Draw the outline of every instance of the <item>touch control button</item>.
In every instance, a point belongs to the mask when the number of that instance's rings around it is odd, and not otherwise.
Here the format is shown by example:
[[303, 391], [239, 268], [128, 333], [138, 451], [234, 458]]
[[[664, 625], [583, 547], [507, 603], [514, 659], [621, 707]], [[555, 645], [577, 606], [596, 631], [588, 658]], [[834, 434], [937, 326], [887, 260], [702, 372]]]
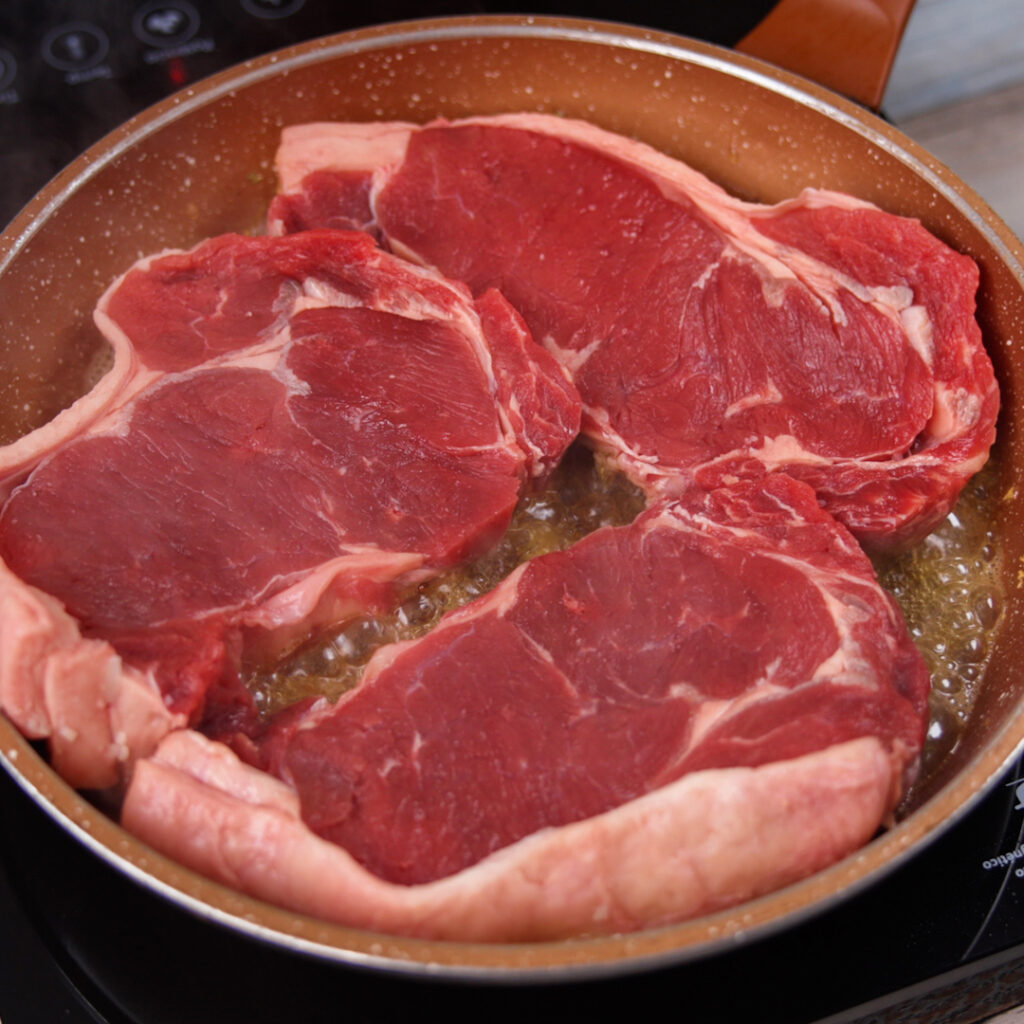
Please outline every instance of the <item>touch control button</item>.
[[259, 18], [270, 19], [280, 18], [295, 13], [303, 7], [305, 0], [241, 0], [241, 6], [249, 13]]
[[0, 91], [7, 89], [13, 82], [17, 73], [17, 63], [14, 57], [9, 50], [0, 48]]
[[42, 42], [42, 55], [45, 61], [56, 69], [67, 72], [83, 71], [94, 67], [103, 61], [109, 50], [109, 40], [105, 33], [97, 26], [86, 22], [72, 22], [58, 26], [47, 33]]
[[166, 48], [180, 45], [189, 41], [199, 29], [200, 17], [195, 7], [186, 0], [155, 0], [142, 6], [134, 15], [132, 23], [133, 32], [143, 42], [150, 46], [161, 48]]

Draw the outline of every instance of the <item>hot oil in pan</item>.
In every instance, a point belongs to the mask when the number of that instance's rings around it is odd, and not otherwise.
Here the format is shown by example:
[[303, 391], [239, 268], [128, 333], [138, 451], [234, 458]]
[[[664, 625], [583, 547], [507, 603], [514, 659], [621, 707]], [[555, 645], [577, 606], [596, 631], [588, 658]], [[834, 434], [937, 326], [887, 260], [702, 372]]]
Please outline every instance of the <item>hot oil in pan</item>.
[[991, 462], [969, 482], [954, 510], [945, 522], [920, 544], [898, 556], [875, 561], [880, 583], [895, 596], [905, 615], [909, 630], [931, 671], [930, 721], [922, 758], [921, 779], [927, 779], [934, 767], [954, 749], [967, 722], [993, 645], [994, 633], [1003, 605], [1002, 561], [994, 524], [998, 504], [1002, 499], [995, 464]]
[[[359, 619], [314, 638], [273, 667], [248, 665], [246, 681], [262, 713], [269, 715], [302, 698], [318, 695], [334, 700], [357, 684], [367, 661], [379, 646], [420, 636], [434, 626], [442, 614], [485, 593], [522, 562], [537, 555], [565, 548], [600, 526], [629, 524], [644, 507], [642, 495], [620, 474], [601, 467], [582, 446], [574, 446], [544, 489], [521, 500], [507, 534], [491, 553], [419, 587], [390, 615]], [[987, 467], [968, 484], [953, 514], [926, 540], [906, 553], [875, 560], [880, 581], [902, 607], [911, 634], [924, 656], [932, 676], [929, 730], [923, 753], [922, 780], [952, 751], [967, 721], [990, 652], [992, 634], [1002, 606], [999, 550], [992, 524], [998, 496], [996, 472]]]
[[243, 674], [261, 712], [269, 715], [299, 699], [319, 694], [333, 700], [357, 684], [370, 655], [383, 644], [414, 638], [428, 632], [445, 612], [460, 606], [490, 590], [520, 564], [535, 556], [565, 548], [601, 526], [629, 524], [644, 507], [643, 495], [621, 475], [597, 464], [587, 449], [578, 444], [572, 446], [544, 488], [521, 499], [509, 528], [497, 547], [480, 558], [421, 585], [391, 614], [357, 619], [338, 629], [315, 637], [276, 666], [243, 665]]

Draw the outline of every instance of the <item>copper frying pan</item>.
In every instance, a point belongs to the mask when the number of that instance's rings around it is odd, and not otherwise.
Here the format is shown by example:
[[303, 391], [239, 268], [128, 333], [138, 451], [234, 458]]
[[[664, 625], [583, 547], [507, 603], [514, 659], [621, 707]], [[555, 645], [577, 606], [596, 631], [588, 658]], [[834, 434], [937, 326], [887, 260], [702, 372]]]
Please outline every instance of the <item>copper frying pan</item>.
[[788, 889], [713, 917], [631, 936], [548, 944], [497, 946], [403, 940], [330, 925], [279, 910], [222, 888], [152, 853], [66, 786], [8, 723], [0, 718], [0, 759], [18, 782], [60, 825], [114, 867], [179, 905], [281, 947], [342, 962], [454, 977], [584, 975], [706, 956], [738, 936], [763, 936], [867, 886], [962, 816], [1024, 741], [1024, 680], [1017, 668], [1024, 657], [1024, 602], [1018, 595], [1017, 569], [1024, 559], [1023, 511], [1015, 486], [1022, 461], [1020, 391], [1024, 377], [1024, 249], [992, 212], [955, 176], [889, 125], [838, 95], [752, 58], [658, 32], [565, 19], [491, 17], [442, 20], [370, 28], [300, 45], [226, 71], [152, 108], [93, 147], [43, 190], [0, 236], [0, 303], [7, 327], [0, 341], [0, 442], [43, 423], [84, 388], [102, 350], [90, 320], [92, 306], [108, 282], [139, 256], [168, 246], [189, 247], [210, 234], [257, 229], [274, 188], [272, 158], [281, 126], [311, 119], [412, 119], [533, 109], [585, 118], [681, 157], [743, 197], [775, 202], [811, 184], [849, 191], [894, 212], [919, 217], [933, 232], [977, 260], [982, 272], [979, 317], [1001, 381], [1005, 406], [995, 460], [1001, 500], [994, 520], [1003, 566], [1005, 602], [972, 720], [963, 739], [932, 772], [899, 823], [858, 854]]

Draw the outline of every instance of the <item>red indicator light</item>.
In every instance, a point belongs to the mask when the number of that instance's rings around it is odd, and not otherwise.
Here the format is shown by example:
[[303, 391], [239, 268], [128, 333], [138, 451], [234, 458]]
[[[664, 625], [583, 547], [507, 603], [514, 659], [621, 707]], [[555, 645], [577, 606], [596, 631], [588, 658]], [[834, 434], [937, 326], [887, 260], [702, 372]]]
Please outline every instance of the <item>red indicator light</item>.
[[167, 62], [167, 75], [172, 85], [176, 87], [181, 87], [188, 81], [188, 73], [184, 61], [180, 58], [173, 58]]

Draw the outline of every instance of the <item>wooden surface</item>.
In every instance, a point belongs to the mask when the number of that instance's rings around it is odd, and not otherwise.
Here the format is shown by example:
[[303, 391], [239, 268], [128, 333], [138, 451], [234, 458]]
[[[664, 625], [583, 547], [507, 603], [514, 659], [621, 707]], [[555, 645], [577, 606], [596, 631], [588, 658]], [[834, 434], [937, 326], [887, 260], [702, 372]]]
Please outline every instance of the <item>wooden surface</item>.
[[1024, 2], [1020, 0], [918, 0], [898, 51], [882, 106], [882, 113], [970, 184], [1019, 237], [1024, 237]]
[[985, 1024], [1024, 1024], [1024, 1008], [1017, 1008], [1001, 1013], [995, 1017], [989, 1019]]
[[1024, 4], [1019, 0], [917, 0], [898, 52], [885, 99], [889, 115], [896, 120], [1024, 82]]
[[898, 123], [900, 128], [941, 160], [976, 190], [1019, 237], [1024, 238], [1024, 82], [987, 94], [974, 97], [908, 118]]

